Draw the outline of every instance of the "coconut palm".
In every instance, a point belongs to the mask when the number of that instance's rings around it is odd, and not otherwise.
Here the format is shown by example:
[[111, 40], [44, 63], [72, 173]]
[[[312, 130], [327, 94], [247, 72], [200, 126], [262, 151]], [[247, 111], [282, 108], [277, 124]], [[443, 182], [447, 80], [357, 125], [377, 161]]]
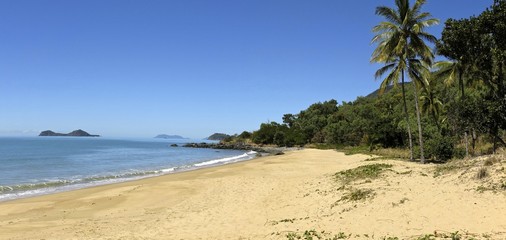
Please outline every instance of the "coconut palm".
[[466, 64], [462, 63], [462, 61], [439, 61], [434, 64], [433, 67], [435, 70], [433, 74], [435, 78], [443, 81], [447, 85], [451, 85], [457, 82], [458, 84], [461, 95], [461, 99], [465, 99], [464, 82], [464, 77], [465, 73], [469, 70]]
[[409, 0], [395, 0], [396, 9], [391, 8], [384, 6], [377, 7], [376, 14], [387, 19], [373, 28], [374, 36], [372, 43], [377, 43], [378, 45], [372, 55], [371, 61], [386, 64], [376, 72], [376, 77], [381, 76], [390, 70], [390, 73], [384, 80], [381, 85], [383, 88], [390, 84], [396, 84], [401, 78], [404, 108], [408, 129], [410, 144], [411, 159], [413, 160], [413, 149], [409, 124], [409, 116], [406, 103], [404, 86], [405, 84], [405, 72], [411, 79], [413, 84], [419, 136], [420, 148], [421, 162], [425, 163], [418, 97], [418, 87], [426, 85], [427, 73], [427, 66], [431, 65], [434, 58], [432, 50], [426, 45], [425, 41], [435, 43], [436, 39], [432, 34], [425, 32], [425, 28], [439, 23], [439, 20], [432, 18], [430, 14], [426, 12], [420, 12], [425, 0], [416, 0], [414, 6], [410, 6]]
[[438, 79], [431, 77], [429, 81], [429, 84], [425, 86], [420, 97], [421, 103], [421, 110], [424, 114], [429, 115], [432, 117], [439, 131], [441, 131], [440, 119], [440, 115], [443, 107], [443, 103], [437, 97], [434, 91], [434, 87]]
[[[435, 63], [433, 67], [436, 70], [432, 73], [434, 78], [442, 81], [447, 85], [452, 85], [457, 81], [460, 92], [461, 97], [460, 98], [462, 102], [465, 98], [465, 86], [464, 79], [467, 72], [471, 70], [471, 65], [467, 64], [462, 61], [440, 61]], [[464, 132], [464, 136], [466, 152], [466, 157], [470, 156], [469, 155], [468, 132], [466, 129]]]

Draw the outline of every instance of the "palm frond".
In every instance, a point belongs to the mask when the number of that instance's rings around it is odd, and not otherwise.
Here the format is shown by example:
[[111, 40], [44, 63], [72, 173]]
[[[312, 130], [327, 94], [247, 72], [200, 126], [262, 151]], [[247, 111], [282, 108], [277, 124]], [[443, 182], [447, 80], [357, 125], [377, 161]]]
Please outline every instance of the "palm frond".
[[380, 6], [376, 8], [375, 14], [381, 16], [382, 16], [392, 23], [400, 23], [401, 21], [395, 10], [391, 8], [384, 6]]
[[375, 76], [376, 79], [381, 78], [381, 76], [382, 76], [388, 71], [396, 67], [396, 64], [394, 63], [390, 63], [392, 64], [388, 64], [384, 66], [376, 71]]
[[434, 36], [428, 33], [424, 32], [419, 32], [418, 35], [420, 38], [432, 43], [436, 43], [437, 42], [437, 38]]
[[433, 74], [435, 78], [443, 81], [446, 85], [450, 85], [457, 81], [456, 80], [458, 76], [458, 67], [456, 62], [446, 61], [439, 61], [434, 64], [434, 66], [435, 70]]
[[395, 87], [400, 77], [401, 72], [401, 68], [400, 68], [397, 66], [382, 82], [380, 86], [380, 89], [379, 94], [382, 95], [386, 89], [390, 84], [393, 84]]
[[418, 16], [420, 12], [423, 5], [427, 1], [423, 0], [416, 0], [415, 4], [414, 4], [412, 9], [411, 12], [412, 12], [414, 16]]
[[413, 21], [415, 22], [419, 22], [423, 21], [428, 18], [431, 17], [431, 14], [427, 12], [422, 12], [424, 13], [420, 13], [413, 16]]
[[382, 32], [387, 32], [398, 31], [399, 29], [398, 25], [395, 24], [390, 22], [381, 22], [381, 23], [374, 27], [373, 27], [372, 31], [375, 32], [381, 33]]

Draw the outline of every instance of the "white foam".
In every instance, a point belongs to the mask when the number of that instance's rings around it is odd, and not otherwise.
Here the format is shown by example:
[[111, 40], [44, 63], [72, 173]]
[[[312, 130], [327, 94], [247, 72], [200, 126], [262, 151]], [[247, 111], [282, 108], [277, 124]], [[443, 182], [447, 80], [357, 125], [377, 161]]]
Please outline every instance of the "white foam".
[[253, 157], [256, 153], [255, 151], [251, 151], [249, 152], [241, 155], [225, 158], [212, 160], [200, 163], [197, 163], [193, 165], [196, 167], [200, 167], [205, 166], [218, 164], [223, 163], [235, 162], [243, 160], [248, 160], [253, 158]]
[[171, 168], [163, 169], [160, 171], [164, 173], [174, 172], [176, 168], [174, 167]]

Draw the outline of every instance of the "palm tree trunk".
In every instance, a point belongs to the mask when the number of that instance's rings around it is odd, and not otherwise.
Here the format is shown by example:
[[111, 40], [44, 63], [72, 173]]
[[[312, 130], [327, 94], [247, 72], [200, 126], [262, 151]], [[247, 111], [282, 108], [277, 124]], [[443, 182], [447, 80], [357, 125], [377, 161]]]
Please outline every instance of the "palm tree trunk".
[[472, 128], [472, 154], [475, 155], [475, 149], [477, 137], [476, 132], [474, 128]]
[[419, 102], [416, 83], [413, 80], [412, 84], [414, 89], [415, 104], [415, 108], [416, 112], [418, 129], [419, 137], [420, 157], [422, 165], [423, 164], [425, 164], [423, 139], [421, 123], [419, 107]]
[[[463, 102], [465, 97], [464, 86], [464, 84], [462, 76], [462, 71], [464, 70], [460, 70], [459, 79], [459, 84], [461, 92], [461, 97], [460, 101]], [[469, 156], [468, 138], [468, 134], [467, 131], [468, 130], [464, 131], [465, 144], [466, 152], [466, 158], [470, 157]], [[467, 129], [467, 126], [466, 127]]]
[[413, 149], [412, 136], [410, 127], [409, 114], [408, 112], [406, 99], [405, 88], [404, 70], [403, 69], [401, 74], [402, 76], [402, 85], [401, 83], [402, 88], [402, 92], [404, 108], [405, 115], [407, 127], [409, 141], [410, 157], [410, 161], [414, 161]]
[[465, 142], [466, 154], [466, 158], [469, 158], [469, 154], [468, 139], [468, 134], [466, 130], [464, 134]]
[[465, 95], [464, 84], [462, 76], [462, 72], [463, 70], [458, 71], [460, 72], [459, 77], [459, 83], [461, 94], [461, 100], [464, 100]]

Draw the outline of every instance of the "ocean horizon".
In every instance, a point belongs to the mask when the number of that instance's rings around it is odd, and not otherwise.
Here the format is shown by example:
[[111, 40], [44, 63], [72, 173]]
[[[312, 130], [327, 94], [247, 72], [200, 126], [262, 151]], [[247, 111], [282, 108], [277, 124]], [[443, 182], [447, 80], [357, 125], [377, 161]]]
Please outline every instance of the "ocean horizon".
[[[4, 201], [78, 189], [132, 180], [190, 170], [252, 159], [256, 156], [256, 152], [250, 151], [205, 149], [180, 147], [183, 143], [194, 142], [214, 142], [205, 140], [185, 139], [129, 138], [111, 138], [63, 137], [0, 137], [0, 201]], [[170, 146], [177, 143], [178, 147]]]

